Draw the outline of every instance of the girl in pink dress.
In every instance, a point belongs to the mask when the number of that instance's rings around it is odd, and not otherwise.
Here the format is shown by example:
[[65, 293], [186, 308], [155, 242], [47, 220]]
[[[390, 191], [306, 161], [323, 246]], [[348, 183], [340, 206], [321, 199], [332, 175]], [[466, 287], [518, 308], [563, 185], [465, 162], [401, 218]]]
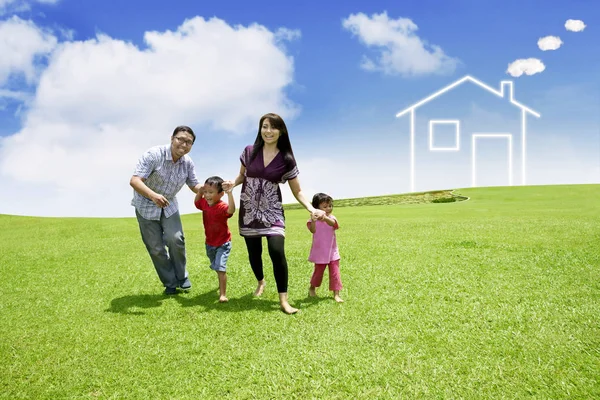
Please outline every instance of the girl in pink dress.
[[318, 193], [313, 196], [312, 203], [313, 207], [324, 211], [325, 215], [321, 217], [311, 216], [307, 223], [307, 227], [313, 235], [312, 246], [308, 260], [315, 263], [314, 271], [310, 281], [309, 296], [316, 296], [316, 288], [321, 286], [324, 273], [326, 267], [329, 266], [329, 289], [333, 292], [335, 301], [339, 303], [344, 302], [338, 294], [342, 288], [339, 266], [340, 255], [337, 245], [335, 232], [339, 227], [336, 217], [331, 214], [333, 207], [333, 200], [330, 196], [323, 193]]

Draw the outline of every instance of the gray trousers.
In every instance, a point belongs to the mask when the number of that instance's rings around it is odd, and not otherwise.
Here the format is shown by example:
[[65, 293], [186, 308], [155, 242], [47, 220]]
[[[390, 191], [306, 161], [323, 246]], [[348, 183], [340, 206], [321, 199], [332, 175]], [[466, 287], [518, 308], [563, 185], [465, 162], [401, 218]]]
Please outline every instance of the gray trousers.
[[188, 279], [188, 273], [186, 269], [186, 260], [185, 241], [179, 211], [167, 218], [162, 210], [160, 220], [149, 220], [142, 217], [136, 209], [136, 215], [139, 225], [142, 238], [153, 263], [160, 280], [166, 288], [176, 288]]

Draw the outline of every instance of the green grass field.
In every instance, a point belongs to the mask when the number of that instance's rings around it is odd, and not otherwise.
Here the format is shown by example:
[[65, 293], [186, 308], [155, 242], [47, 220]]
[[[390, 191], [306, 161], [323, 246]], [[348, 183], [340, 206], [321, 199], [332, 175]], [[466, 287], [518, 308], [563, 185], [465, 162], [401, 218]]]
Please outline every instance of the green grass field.
[[55, 218], [0, 216], [0, 265], [2, 270], [0, 313], [0, 397], [14, 399], [270, 399], [537, 398], [550, 399], [600, 398], [600, 185], [462, 189], [457, 192], [471, 199], [453, 203], [369, 205], [378, 201], [366, 199], [358, 205], [333, 209], [341, 224], [338, 234], [345, 304], [335, 304], [325, 282], [316, 300], [306, 297], [312, 266], [307, 260], [311, 237], [304, 224], [308, 214], [301, 210], [287, 210], [287, 251], [290, 268], [289, 302], [302, 310], [291, 317], [280, 312], [271, 268], [266, 268], [267, 290], [260, 300], [250, 296], [256, 286], [235, 221], [230, 224], [234, 237], [229, 266], [228, 304], [218, 304], [216, 273], [210, 270], [204, 252], [200, 214], [184, 216], [190, 276], [194, 286], [190, 292], [168, 297], [162, 295], [162, 289], [140, 237], [135, 218], [113, 219]]

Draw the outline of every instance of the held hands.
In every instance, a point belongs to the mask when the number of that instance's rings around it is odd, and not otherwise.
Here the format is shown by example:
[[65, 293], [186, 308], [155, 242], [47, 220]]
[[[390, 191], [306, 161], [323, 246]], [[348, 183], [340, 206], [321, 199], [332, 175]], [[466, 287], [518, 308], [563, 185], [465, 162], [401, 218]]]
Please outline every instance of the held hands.
[[311, 214], [311, 220], [314, 221], [319, 220], [323, 220], [326, 214], [325, 211], [319, 209], [315, 209]]
[[234, 186], [234, 182], [229, 180], [222, 182], [222, 187], [224, 191], [228, 193], [232, 191]]

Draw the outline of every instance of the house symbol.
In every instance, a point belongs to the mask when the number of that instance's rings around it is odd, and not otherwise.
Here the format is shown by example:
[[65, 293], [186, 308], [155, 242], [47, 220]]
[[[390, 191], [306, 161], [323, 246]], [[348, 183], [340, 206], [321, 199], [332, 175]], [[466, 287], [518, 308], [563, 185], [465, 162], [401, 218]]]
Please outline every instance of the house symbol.
[[[397, 113], [395, 117], [400, 117], [406, 114], [410, 114], [410, 186], [411, 192], [415, 192], [415, 110], [425, 104], [464, 83], [469, 81], [497, 96], [505, 99], [521, 110], [521, 130], [520, 135], [521, 157], [521, 184], [526, 185], [526, 123], [527, 113], [540, 119], [540, 114], [513, 99], [513, 81], [500, 81], [500, 90], [496, 90], [483, 82], [471, 76], [467, 75], [432, 94], [420, 101]], [[428, 124], [429, 128], [429, 151], [460, 151], [460, 120], [435, 120], [431, 119]], [[476, 187], [476, 143], [478, 139], [493, 138], [506, 139], [508, 143], [508, 171], [509, 185], [513, 185], [513, 161], [512, 156], [513, 150], [512, 133], [472, 133], [471, 138], [471, 186]], [[438, 125], [451, 125], [455, 127], [456, 136], [455, 145], [451, 147], [434, 147], [432, 138], [434, 127]]]

